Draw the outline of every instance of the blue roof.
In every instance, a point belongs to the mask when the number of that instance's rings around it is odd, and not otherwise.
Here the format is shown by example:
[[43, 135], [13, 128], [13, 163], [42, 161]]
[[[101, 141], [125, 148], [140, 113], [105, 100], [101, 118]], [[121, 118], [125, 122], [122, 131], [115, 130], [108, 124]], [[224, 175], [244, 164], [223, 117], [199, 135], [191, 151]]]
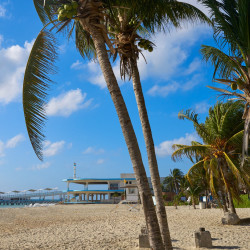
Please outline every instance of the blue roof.
[[118, 190], [68, 190], [68, 192], [124, 192], [124, 190], [122, 189]]
[[64, 179], [61, 181], [72, 181], [76, 180], [75, 181], [79, 180], [82, 181], [80, 180], [85, 181], [91, 180], [102, 181], [113, 181], [111, 180], [116, 181], [131, 180], [136, 180], [136, 178], [105, 178], [107, 179], [99, 178], [75, 178], [77, 179], [71, 178], [73, 179]]

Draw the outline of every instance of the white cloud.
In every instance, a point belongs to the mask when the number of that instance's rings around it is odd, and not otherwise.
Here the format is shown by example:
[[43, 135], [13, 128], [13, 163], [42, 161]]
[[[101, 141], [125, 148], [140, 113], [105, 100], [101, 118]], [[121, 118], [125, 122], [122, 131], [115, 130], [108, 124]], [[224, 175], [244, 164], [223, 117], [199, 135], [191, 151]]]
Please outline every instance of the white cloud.
[[80, 89], [75, 89], [77, 90], [71, 90], [65, 93], [51, 99], [48, 103], [46, 107], [46, 112], [48, 116], [62, 116], [67, 117], [78, 110], [88, 108], [91, 104], [93, 100], [93, 99], [86, 100], [87, 93], [82, 93]]
[[196, 58], [193, 60], [194, 61], [190, 63], [188, 67], [184, 72], [185, 75], [189, 75], [193, 73], [199, 69], [201, 65], [201, 63], [202, 63], [200, 59]]
[[72, 64], [70, 68], [73, 69], [79, 70], [82, 69], [86, 68], [86, 65], [85, 65], [81, 62], [78, 60]]
[[182, 2], [185, 2], [191, 4], [200, 9], [204, 13], [208, 16], [209, 16], [209, 12], [208, 8], [207, 8], [196, 0], [182, 0]]
[[[106, 81], [105, 83], [104, 77], [102, 73], [101, 69], [98, 62], [92, 61], [87, 64], [84, 64], [78, 60], [70, 66], [72, 67], [70, 68], [77, 70], [87, 69], [88, 71], [88, 75], [89, 77], [87, 79], [90, 83], [99, 87], [104, 90], [107, 86]], [[119, 60], [117, 60], [117, 61], [113, 67], [113, 70], [119, 85], [121, 86], [124, 82], [123, 80], [122, 82], [120, 75], [120, 71]], [[79, 74], [79, 78], [82, 80], [86, 81], [86, 73], [82, 74]]]
[[192, 73], [198, 70], [200, 68], [196, 66], [198, 63], [196, 58], [188, 67], [190, 68], [187, 72], [186, 67], [187, 67], [186, 63], [193, 45], [200, 40], [202, 36], [210, 35], [210, 28], [204, 25], [190, 25], [184, 29], [173, 30], [169, 33], [165, 34], [159, 32], [155, 37], [151, 37], [156, 46], [154, 49], [153, 53], [142, 51], [147, 61], [146, 65], [145, 61], [141, 55], [138, 64], [139, 69], [142, 80], [149, 78], [156, 77], [158, 81], [161, 80], [168, 80], [175, 76], [184, 75], [188, 73]]
[[196, 86], [201, 82], [202, 82], [202, 76], [199, 74], [195, 74], [197, 75], [193, 75], [193, 77], [188, 81], [183, 83], [173, 82], [169, 84], [163, 86], [159, 85], [155, 85], [150, 89], [149, 89], [147, 93], [152, 96], [160, 96], [165, 97], [168, 95], [177, 91], [188, 91], [192, 89]]
[[15, 148], [19, 143], [25, 139], [25, 137], [21, 134], [19, 134], [15, 136], [10, 139], [5, 143], [4, 142], [0, 140], [0, 157], [4, 157], [5, 155], [5, 150], [9, 148]]
[[95, 154], [96, 155], [101, 154], [105, 152], [104, 149], [96, 149], [93, 147], [89, 147], [83, 151], [83, 154]]
[[46, 163], [38, 164], [32, 167], [32, 170], [39, 170], [49, 168], [51, 164], [50, 162], [44, 162]]
[[96, 163], [99, 165], [103, 164], [105, 161], [104, 159], [98, 159]]
[[171, 93], [175, 93], [180, 87], [180, 84], [176, 82], [172, 82], [174, 83], [163, 86], [156, 85], [151, 88], [147, 93], [152, 96], [161, 96], [165, 97], [169, 94]]
[[6, 10], [3, 5], [0, 5], [0, 17], [5, 17], [6, 15]]
[[53, 156], [59, 153], [63, 148], [65, 144], [65, 141], [62, 140], [62, 141], [55, 142], [53, 143], [49, 141], [45, 141], [44, 144], [44, 148], [43, 152], [44, 156], [49, 157]]
[[0, 143], [0, 157], [3, 157], [5, 155], [4, 150], [4, 144], [1, 140]]
[[160, 145], [155, 147], [156, 151], [156, 154], [161, 157], [163, 157], [171, 155], [173, 152], [172, 145], [175, 144], [181, 144], [188, 145], [192, 142], [190, 141], [195, 141], [199, 140], [198, 136], [195, 133], [191, 134], [186, 133], [185, 137], [183, 137], [176, 139], [171, 140], [160, 143]]
[[26, 64], [32, 47], [33, 43], [25, 42], [24, 46], [22, 47], [18, 45], [14, 45], [7, 48], [0, 48], [0, 66], [1, 64], [0, 71], [0, 103], [7, 104], [18, 99], [20, 97], [22, 89], [23, 76], [25, 69]]
[[196, 113], [200, 114], [208, 112], [209, 109], [211, 105], [210, 105], [205, 101], [198, 103], [194, 106], [196, 107], [194, 108]]
[[18, 144], [19, 143], [25, 139], [25, 137], [21, 134], [18, 135], [8, 140], [6, 144], [6, 148], [15, 148]]

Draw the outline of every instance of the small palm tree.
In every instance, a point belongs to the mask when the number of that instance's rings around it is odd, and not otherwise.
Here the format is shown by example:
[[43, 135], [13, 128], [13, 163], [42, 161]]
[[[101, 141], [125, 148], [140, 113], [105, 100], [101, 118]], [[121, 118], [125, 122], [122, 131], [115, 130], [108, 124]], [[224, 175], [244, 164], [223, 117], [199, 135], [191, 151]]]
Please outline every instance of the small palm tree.
[[[182, 159], [183, 155], [188, 157], [190, 159], [200, 157], [200, 161], [197, 162], [192, 166], [187, 174], [187, 177], [190, 181], [190, 174], [198, 168], [204, 168], [208, 179], [210, 188], [213, 195], [221, 198], [224, 211], [227, 212], [225, 193], [227, 193], [229, 199], [232, 199], [232, 196], [239, 199], [239, 183], [244, 183], [249, 186], [249, 176], [247, 172], [243, 172], [240, 168], [240, 151], [242, 143], [243, 131], [243, 123], [240, 118], [242, 115], [244, 107], [240, 101], [237, 102], [218, 103], [212, 108], [210, 108], [209, 115], [206, 119], [205, 123], [199, 123], [198, 119], [198, 115], [189, 111], [179, 113], [179, 117], [182, 119], [187, 119], [193, 122], [194, 127], [204, 143], [194, 142], [190, 146], [177, 144], [173, 145], [175, 151], [172, 155], [172, 160]], [[231, 209], [235, 212], [234, 208]]]
[[233, 96], [244, 101], [245, 103], [245, 110], [242, 118], [245, 120], [244, 135], [242, 153], [242, 167], [248, 154], [248, 150], [250, 122], [250, 72], [250, 22], [249, 24], [250, 16], [250, 4], [249, 0], [232, 0], [228, 1], [210, 0], [198, 0], [208, 8], [211, 15], [211, 20], [213, 21], [214, 35], [216, 42], [219, 46], [219, 48], [203, 45], [201, 51], [205, 60], [213, 64], [215, 68], [213, 77], [214, 81], [226, 85], [227, 89], [223, 89], [215, 87], [209, 87], [220, 92], [227, 96]]
[[196, 203], [197, 198], [199, 198], [199, 196], [202, 190], [202, 188], [196, 185], [192, 186], [190, 185], [185, 192], [188, 197], [191, 197], [193, 208], [196, 209], [195, 203]]
[[182, 181], [183, 181], [184, 174], [183, 173], [180, 169], [176, 168], [172, 170], [170, 168], [170, 175], [165, 178], [164, 183], [166, 186], [170, 191], [174, 191], [177, 195], [179, 193], [179, 189]]

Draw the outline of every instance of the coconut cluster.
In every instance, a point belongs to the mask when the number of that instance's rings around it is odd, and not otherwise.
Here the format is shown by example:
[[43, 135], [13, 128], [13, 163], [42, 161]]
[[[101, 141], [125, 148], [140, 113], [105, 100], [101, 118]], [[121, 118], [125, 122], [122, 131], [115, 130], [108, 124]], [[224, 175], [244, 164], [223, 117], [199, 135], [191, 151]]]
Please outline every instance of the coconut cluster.
[[71, 19], [75, 16], [77, 15], [78, 2], [74, 1], [70, 2], [72, 3], [68, 3], [61, 6], [58, 10], [58, 21], [63, 21], [67, 19]]
[[236, 90], [238, 89], [243, 90], [244, 88], [244, 83], [242, 79], [238, 78], [236, 82], [231, 83], [231, 89], [235, 91]]
[[139, 47], [149, 51], [150, 52], [154, 51], [153, 50], [153, 48], [151, 44], [153, 44], [148, 40], [144, 39], [140, 39], [139, 43], [138, 44]]

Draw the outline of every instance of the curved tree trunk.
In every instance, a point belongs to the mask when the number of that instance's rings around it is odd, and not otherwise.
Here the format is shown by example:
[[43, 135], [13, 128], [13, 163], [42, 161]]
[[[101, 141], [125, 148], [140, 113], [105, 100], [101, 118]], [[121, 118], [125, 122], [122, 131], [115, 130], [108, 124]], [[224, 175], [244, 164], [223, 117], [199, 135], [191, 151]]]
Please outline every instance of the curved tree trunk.
[[87, 29], [91, 35], [95, 46], [96, 52], [101, 69], [116, 110], [122, 130], [128, 149], [131, 160], [136, 178], [141, 200], [143, 205], [144, 213], [148, 230], [150, 244], [153, 249], [157, 249], [162, 250], [163, 246], [158, 222], [147, 177], [146, 174], [137, 140], [129, 115], [117, 81], [113, 72], [112, 66], [111, 66], [106, 48], [105, 42], [103, 37], [100, 33], [98, 29], [92, 26], [85, 27], [85, 23], [80, 20], [81, 24], [85, 30]]
[[161, 185], [160, 178], [156, 156], [153, 138], [149, 121], [146, 107], [142, 89], [141, 84], [140, 77], [136, 61], [134, 61], [132, 68], [132, 76], [133, 86], [137, 104], [138, 109], [141, 123], [145, 142], [147, 151], [149, 167], [150, 171], [152, 185], [154, 193], [156, 200], [156, 208], [157, 216], [165, 249], [172, 249], [172, 245], [168, 225], [166, 212], [163, 198]]

